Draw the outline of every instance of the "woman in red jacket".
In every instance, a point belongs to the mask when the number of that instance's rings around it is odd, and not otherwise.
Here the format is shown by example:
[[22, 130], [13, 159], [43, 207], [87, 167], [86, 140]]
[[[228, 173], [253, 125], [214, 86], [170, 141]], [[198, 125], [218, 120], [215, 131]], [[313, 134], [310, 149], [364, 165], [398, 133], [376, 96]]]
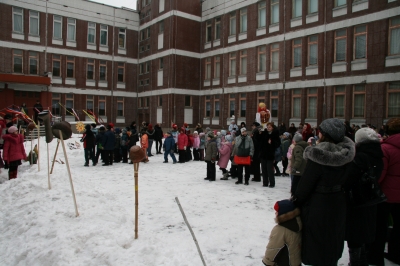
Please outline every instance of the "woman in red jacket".
[[186, 150], [188, 143], [188, 135], [187, 137], [185, 128], [182, 127], [178, 136], [177, 147], [178, 147], [179, 159], [178, 163], [185, 163], [186, 161]]
[[24, 141], [24, 135], [18, 134], [18, 130], [16, 126], [11, 126], [8, 130], [8, 134], [2, 136], [4, 140], [4, 146], [3, 148], [5, 165], [5, 169], [9, 168], [9, 179], [17, 178], [18, 166], [21, 165], [21, 160], [26, 160], [26, 154], [25, 149], [23, 145]]

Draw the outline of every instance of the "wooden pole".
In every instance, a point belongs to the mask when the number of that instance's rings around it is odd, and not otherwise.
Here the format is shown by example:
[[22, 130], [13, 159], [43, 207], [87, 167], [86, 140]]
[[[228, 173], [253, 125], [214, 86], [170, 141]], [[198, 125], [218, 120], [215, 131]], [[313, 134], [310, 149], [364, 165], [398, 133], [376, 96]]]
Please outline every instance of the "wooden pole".
[[30, 160], [31, 162], [31, 166], [33, 163], [33, 131], [30, 132], [31, 142], [31, 156]]
[[53, 160], [51, 168], [50, 174], [52, 174], [55, 162], [58, 149], [59, 147], [60, 141], [58, 138], [57, 143], [57, 144]]
[[37, 160], [38, 168], [38, 173], [40, 170], [40, 162], [39, 158], [40, 159], [39, 155], [40, 151], [40, 144], [39, 146], [40, 140], [40, 126], [37, 126], [38, 138], [38, 142], [37, 144], [38, 148], [37, 146], [38, 150], [38, 153], [37, 158], [38, 156]]
[[79, 215], [76, 201], [74, 189], [72, 178], [70, 170], [69, 163], [66, 151], [65, 146], [63, 139], [63, 136], [61, 130], [59, 130], [60, 137], [60, 141], [62, 145], [63, 151], [65, 157], [67, 169], [68, 171], [71, 188], [73, 198], [74, 202], [76, 217], [80, 216]]
[[139, 238], [138, 237], [138, 204], [139, 206], [138, 197], [138, 174], [139, 164], [140, 163], [136, 162], [132, 165], [134, 165], [134, 170], [135, 188], [135, 239]]
[[50, 174], [49, 156], [49, 145], [47, 142], [47, 162], [48, 178], [48, 188], [50, 191], [51, 187]]

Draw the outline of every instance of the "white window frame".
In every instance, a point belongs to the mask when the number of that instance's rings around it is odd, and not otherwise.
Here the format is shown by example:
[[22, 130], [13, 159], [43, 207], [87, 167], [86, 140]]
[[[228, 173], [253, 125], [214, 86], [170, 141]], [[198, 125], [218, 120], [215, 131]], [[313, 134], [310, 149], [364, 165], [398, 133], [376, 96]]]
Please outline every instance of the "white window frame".
[[[100, 27], [100, 38], [99, 43], [100, 41], [100, 46], [108, 46], [108, 26], [106, 25], [101, 24]], [[105, 44], [103, 43], [102, 42], [102, 34], [105, 33], [105, 42], [106, 40]]]
[[[340, 118], [344, 118], [346, 113], [346, 107], [345, 109], [346, 103], [346, 90], [345, 86], [336, 86], [334, 89], [334, 101], [333, 108], [334, 113], [333, 117]], [[343, 98], [343, 106], [340, 106], [340, 109], [342, 109], [343, 114], [338, 113], [337, 98], [339, 97]]]
[[[318, 0], [308, 0], [308, 14], [318, 13]], [[316, 6], [316, 11], [315, 9]]]
[[[292, 41], [292, 48], [293, 46], [292, 53], [292, 67], [295, 68], [301, 68], [302, 66], [302, 38], [297, 38]], [[296, 61], [295, 55], [297, 51], [298, 55], [299, 53], [299, 57], [298, 60], [300, 61]]]
[[243, 50], [241, 51], [240, 52], [240, 75], [247, 75], [248, 70], [247, 69], [247, 50]]
[[214, 61], [214, 78], [220, 78], [220, 56], [218, 55], [219, 56], [215, 56]]
[[[87, 64], [86, 75], [86, 79], [89, 80], [94, 80], [95, 78], [95, 60], [93, 59], [87, 59]], [[89, 75], [90, 71], [89, 70], [91, 67], [92, 76], [90, 79]]]
[[292, 18], [297, 18], [302, 17], [302, 0], [292, 0]]
[[[236, 52], [233, 52], [229, 54], [229, 76], [236, 76], [236, 67], [237, 69], [236, 61], [237, 57], [236, 59]], [[232, 67], [232, 63], [234, 63], [234, 67]]]
[[[67, 41], [77, 42], [76, 41], [76, 19], [72, 18], [67, 18]], [[69, 38], [72, 37], [70, 34], [74, 34], [73, 35], [73, 38]], [[73, 33], [71, 32], [72, 30], [73, 28]]]
[[240, 9], [240, 33], [244, 33], [247, 32], [248, 28], [248, 20], [247, 11], [247, 7]]
[[[99, 81], [106, 81], [107, 79], [107, 61], [103, 60], [100, 60], [99, 65]], [[104, 72], [104, 78], [102, 77], [102, 73], [103, 73], [102, 69], [106, 70]]]
[[[61, 77], [62, 75], [61, 59], [61, 55], [55, 54], [53, 54], [52, 57], [52, 73], [53, 77]], [[55, 70], [54, 72], [55, 67], [54, 64], [56, 62], [58, 62], [59, 71], [58, 69], [59, 75], [55, 74]]]
[[[40, 30], [40, 22], [39, 24], [40, 18], [40, 13], [37, 11], [29, 10], [29, 35], [37, 36], [41, 35], [39, 34]], [[37, 32], [33, 32], [32, 27], [35, 23], [36, 25]]]
[[229, 36], [236, 35], [236, 11], [234, 11], [230, 13], [229, 22]]
[[[347, 53], [347, 29], [340, 29], [335, 31], [335, 55], [334, 53], [335, 58], [334, 62], [344, 62], [346, 61]], [[338, 52], [337, 45], [339, 41], [343, 40], [343, 39], [345, 40], [344, 55], [344, 59], [342, 60], [338, 60], [337, 58]], [[342, 32], [343, 30], [345, 33], [345, 35], [343, 35], [337, 36], [338, 32]]]
[[207, 58], [206, 57], [205, 64], [205, 79], [207, 80], [211, 79], [211, 57]]
[[221, 17], [217, 17], [219, 18], [215, 18], [214, 33], [214, 40], [219, 40], [221, 37]]
[[[88, 22], [88, 30], [87, 43], [91, 44], [95, 44], [96, 42], [96, 23], [92, 22]], [[90, 36], [92, 35], [93, 37], [93, 41], [90, 41]]]
[[213, 21], [209, 20], [207, 21], [206, 22], [206, 41], [207, 43], [212, 41], [212, 22]]
[[[57, 39], [62, 40], [62, 29], [63, 17], [61, 16], [54, 15], [53, 18], [53, 39]], [[56, 36], [56, 32], [55, 29], [58, 28], [59, 28], [59, 32], [60, 36]]]
[[[353, 56], [355, 60], [360, 59], [366, 59], [367, 57], [367, 35], [368, 27], [365, 23], [364, 25], [355, 26], [354, 29], [354, 49]], [[364, 55], [360, 57], [358, 56], [357, 55], [358, 49], [362, 49], [361, 48], [357, 48], [357, 38], [364, 36], [365, 36], [364, 43]], [[357, 30], [362, 28], [363, 26], [365, 29], [365, 31], [359, 32], [357, 32]]]
[[266, 13], [266, 2], [264, 1], [258, 3], [258, 28], [262, 28], [266, 27], [266, 18], [267, 20]]
[[259, 46], [257, 49], [258, 54], [257, 71], [258, 73], [262, 72], [266, 72], [266, 47], [264, 44], [263, 46]]
[[[125, 83], [125, 63], [120, 63], [122, 62], [118, 63], [117, 72], [117, 82], [121, 83]], [[120, 69], [122, 69], [122, 80], [123, 81], [119, 80], [120, 73]]]
[[[270, 57], [271, 59], [271, 65], [270, 67], [271, 71], [279, 71], [280, 63], [280, 50], [279, 43], [274, 43], [270, 45], [270, 49], [271, 53]], [[274, 55], [277, 54], [277, 57], [278, 61], [276, 62], [274, 62]]]
[[[395, 25], [393, 25], [393, 22], [396, 18], [396, 20], [400, 20], [400, 16], [396, 16], [398, 17], [391, 18], [389, 22], [389, 39], [388, 43], [389, 47], [388, 53], [389, 51], [389, 55], [399, 55], [400, 53], [400, 43], [397, 43], [397, 45], [392, 44], [393, 37], [393, 31], [399, 31], [400, 29], [400, 23]], [[397, 51], [394, 49], [397, 48]]]
[[[38, 52], [30, 51], [29, 50], [29, 54], [28, 67], [29, 68], [28, 73], [31, 75], [38, 75], [39, 71], [39, 54]], [[37, 71], [32, 72], [31, 67], [31, 62], [35, 62], [36, 70]]]
[[[126, 29], [124, 28], [119, 28], [118, 35], [118, 48], [121, 49], [125, 49], [126, 47]], [[123, 38], [123, 42], [121, 46], [121, 37]]]
[[[309, 66], [314, 65], [318, 65], [318, 35], [313, 35], [308, 37], [308, 64]], [[311, 50], [313, 49], [316, 49], [316, 53], [315, 58], [316, 59], [312, 58], [312, 54]]]
[[[271, 15], [270, 13], [271, 20], [271, 24], [278, 24], [279, 22], [279, 0], [271, 0]], [[275, 13], [277, 8], [278, 9], [277, 12], [277, 16], [274, 16], [274, 11]]]
[[[23, 34], [24, 30], [24, 20], [23, 15], [24, 13], [23, 8], [17, 7], [13, 7], [12, 9], [13, 14], [12, 18], [13, 28], [13, 32], [18, 33], [19, 33]], [[20, 31], [18, 28], [16, 31], [16, 23], [17, 17], [19, 21], [20, 20], [21, 27]]]

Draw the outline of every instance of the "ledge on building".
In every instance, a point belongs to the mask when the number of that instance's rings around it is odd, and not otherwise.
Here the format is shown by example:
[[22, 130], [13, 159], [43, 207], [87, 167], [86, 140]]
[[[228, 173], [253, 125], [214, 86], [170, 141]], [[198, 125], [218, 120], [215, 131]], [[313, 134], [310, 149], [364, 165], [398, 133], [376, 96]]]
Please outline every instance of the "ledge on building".
[[302, 24], [302, 16], [301, 16], [299, 17], [298, 17], [291, 19], [291, 28], [301, 26]]
[[205, 81], [204, 79], [203, 86], [206, 86], [204, 87], [209, 86], [211, 85], [211, 80], [210, 79], [206, 79]]
[[279, 31], [279, 23], [274, 23], [276, 24], [271, 24], [269, 27], [269, 33], [271, 33]]
[[347, 62], [343, 61], [343, 63], [341, 60], [340, 62], [336, 62], [332, 64], [332, 73], [342, 72], [346, 72], [347, 70]]
[[258, 28], [256, 32], [256, 36], [265, 35], [266, 33], [266, 27], [261, 27], [263, 28]]
[[234, 35], [228, 36], [228, 43], [231, 43], [236, 41], [236, 34]]
[[306, 76], [313, 75], [318, 75], [318, 65], [311, 65], [307, 67], [306, 68]]
[[120, 89], [125, 89], [125, 83], [121, 82], [117, 82], [117, 88]]
[[257, 82], [259, 80], [265, 80], [266, 78], [266, 72], [260, 72], [256, 73], [256, 78]]
[[368, 9], [369, 5], [369, 4], [368, 0], [362, 0], [358, 1], [354, 1], [352, 5], [352, 13], [358, 12], [359, 11]]
[[298, 68], [294, 68], [290, 69], [290, 77], [297, 77], [302, 76], [302, 68], [300, 67], [296, 67]]
[[100, 51], [104, 52], [108, 52], [109, 51], [109, 47], [108, 46], [104, 46], [100, 45], [99, 50]]
[[247, 39], [247, 31], [245, 32], [240, 33], [238, 38], [239, 40], [243, 40]]
[[313, 22], [317, 22], [319, 19], [318, 12], [314, 13], [312, 13], [307, 15], [306, 18], [306, 24], [313, 23]]
[[66, 42], [66, 46], [71, 47], [77, 47], [77, 45], [76, 41], [69, 41], [67, 40]]
[[204, 44], [204, 49], [207, 49], [211, 48], [211, 42], [208, 42]]
[[28, 41], [35, 42], [40, 42], [40, 36], [30, 35], [28, 35]]
[[279, 79], [279, 71], [271, 71], [270, 73], [269, 71], [268, 79]]
[[220, 83], [220, 78], [216, 78], [212, 80], [212, 85], [214, 86], [218, 86]]
[[236, 83], [236, 76], [229, 76], [228, 79], [227, 83], [229, 84]]
[[54, 39], [53, 37], [52, 42], [52, 44], [59, 45], [63, 45], [63, 39]]
[[367, 69], [367, 59], [357, 59], [359, 60], [355, 60], [351, 62], [351, 69], [352, 71], [363, 70]]
[[220, 45], [220, 39], [216, 40], [213, 42], [213, 47], [221, 46]]
[[12, 38], [15, 39], [24, 40], [25, 38], [24, 34], [20, 33], [12, 32]]
[[332, 12], [332, 16], [334, 17], [343, 16], [341, 15], [346, 15], [347, 13], [347, 5], [343, 5], [338, 7], [333, 8]]
[[387, 56], [385, 59], [385, 67], [398, 66], [400, 65], [400, 53], [399, 55], [395, 55]]
[[75, 85], [76, 83], [76, 82], [75, 78], [66, 78], [65, 80], [65, 84], [68, 85]]
[[238, 83], [248, 82], [247, 81], [247, 75], [239, 75], [238, 79]]

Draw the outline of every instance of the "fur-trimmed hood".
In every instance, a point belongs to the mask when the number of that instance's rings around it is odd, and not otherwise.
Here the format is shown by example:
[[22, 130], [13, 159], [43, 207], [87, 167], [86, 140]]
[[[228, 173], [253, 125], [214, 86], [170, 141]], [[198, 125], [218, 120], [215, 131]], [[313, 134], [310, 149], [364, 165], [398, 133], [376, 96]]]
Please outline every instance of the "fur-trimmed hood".
[[297, 208], [292, 211], [286, 213], [275, 217], [275, 222], [281, 226], [282, 226], [294, 232], [298, 232], [301, 231], [302, 227], [301, 221], [299, 215], [300, 217], [300, 210], [301, 209]]
[[317, 163], [322, 165], [333, 166], [341, 166], [351, 162], [354, 158], [356, 150], [355, 148], [355, 144], [352, 140], [345, 136], [342, 142], [336, 144], [328, 142], [322, 142], [315, 146], [310, 146], [306, 148], [303, 155], [304, 159], [309, 159]]

